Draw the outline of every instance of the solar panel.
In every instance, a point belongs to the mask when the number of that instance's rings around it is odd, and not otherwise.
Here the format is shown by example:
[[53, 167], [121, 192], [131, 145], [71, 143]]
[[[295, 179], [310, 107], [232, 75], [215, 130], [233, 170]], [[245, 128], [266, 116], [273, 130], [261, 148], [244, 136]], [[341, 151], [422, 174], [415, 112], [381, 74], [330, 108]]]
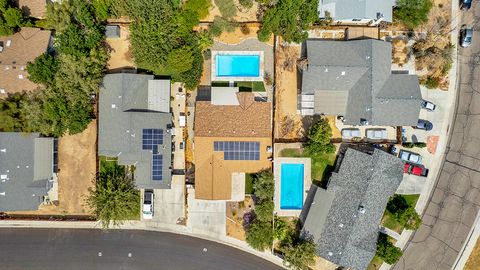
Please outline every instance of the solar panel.
[[156, 181], [160, 181], [163, 180], [163, 156], [159, 154], [153, 154], [152, 163], [152, 180]]
[[244, 141], [240, 142], [236, 141], [232, 142], [233, 141], [214, 141], [214, 151], [224, 151], [224, 160], [260, 160], [260, 142], [252, 142]]
[[142, 149], [145, 150], [152, 150], [154, 154], [155, 153], [158, 153], [158, 145], [162, 145], [163, 143], [163, 129], [143, 129], [142, 132]]

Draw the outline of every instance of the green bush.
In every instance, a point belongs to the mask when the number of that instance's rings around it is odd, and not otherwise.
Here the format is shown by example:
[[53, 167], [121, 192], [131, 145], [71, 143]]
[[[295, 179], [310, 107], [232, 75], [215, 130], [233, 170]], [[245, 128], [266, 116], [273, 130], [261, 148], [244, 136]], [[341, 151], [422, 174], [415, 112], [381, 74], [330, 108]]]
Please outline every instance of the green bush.
[[316, 246], [312, 239], [294, 238], [294, 240], [287, 244], [283, 244], [281, 248], [284, 256], [284, 262], [289, 263], [291, 268], [302, 270], [306, 270], [311, 269], [310, 266], [314, 265], [315, 261], [316, 251]]
[[432, 0], [397, 0], [396, 5], [393, 12], [395, 19], [400, 21], [408, 27], [412, 29], [428, 21], [428, 15], [433, 5]]
[[254, 195], [261, 201], [273, 201], [274, 189], [274, 180], [273, 173], [269, 171], [263, 171], [255, 175], [253, 186], [254, 190]]
[[424, 83], [425, 87], [429, 88], [430, 89], [435, 89], [439, 87], [441, 79], [436, 77], [429, 77], [431, 76], [427, 77]]
[[266, 200], [254, 205], [255, 206], [255, 211], [257, 219], [262, 222], [272, 222], [273, 218], [274, 205], [273, 200]]
[[390, 198], [387, 204], [387, 210], [393, 214], [395, 214], [399, 212], [402, 212], [409, 208], [409, 205], [407, 201], [404, 196], [397, 194], [396, 194], [391, 198]]
[[195, 12], [197, 17], [199, 20], [205, 18], [208, 14], [209, 7], [211, 6], [211, 1], [209, 0], [188, 0], [185, 5], [184, 10], [189, 10]]
[[305, 146], [305, 150], [311, 155], [326, 153], [331, 153], [335, 152], [335, 146], [330, 142], [332, 135], [332, 130], [328, 122], [325, 118], [323, 118], [309, 128], [307, 136], [308, 140]]
[[377, 249], [376, 253], [378, 257], [379, 257], [388, 264], [392, 265], [393, 264], [394, 264], [399, 260], [403, 253], [401, 249], [393, 245], [389, 240], [387, 235], [380, 233], [379, 237], [377, 241]]
[[413, 148], [414, 147], [414, 143], [410, 142], [406, 142], [402, 143], [402, 146], [406, 148]]
[[274, 239], [282, 241], [287, 237], [289, 232], [289, 228], [287, 223], [284, 219], [277, 216], [275, 216], [274, 219]]
[[22, 104], [28, 100], [28, 97], [26, 93], [9, 93], [6, 98], [0, 99], [0, 132], [11, 132], [20, 130], [24, 130], [25, 122], [25, 116], [21, 108]]
[[245, 8], [250, 9], [253, 5], [253, 0], [239, 0], [240, 5]]
[[426, 147], [428, 145], [424, 142], [415, 142], [414, 145], [415, 147], [422, 148]]
[[214, 1], [220, 12], [222, 16], [223, 17], [227, 19], [231, 18], [235, 16], [237, 12], [237, 9], [233, 0], [214, 0]]
[[29, 80], [38, 84], [42, 84], [46, 86], [52, 84], [55, 78], [56, 73], [58, 69], [58, 63], [53, 55], [49, 54], [43, 54], [36, 58], [33, 62], [29, 62], [27, 65], [28, 76]]
[[0, 3], [0, 36], [6, 36], [14, 34], [19, 28], [27, 23], [27, 19], [22, 14], [21, 10], [9, 4], [9, 1], [3, 0]]
[[249, 227], [246, 232], [246, 242], [252, 247], [258, 250], [263, 251], [266, 249], [271, 247], [273, 241], [273, 237], [272, 222], [262, 222], [256, 219]]

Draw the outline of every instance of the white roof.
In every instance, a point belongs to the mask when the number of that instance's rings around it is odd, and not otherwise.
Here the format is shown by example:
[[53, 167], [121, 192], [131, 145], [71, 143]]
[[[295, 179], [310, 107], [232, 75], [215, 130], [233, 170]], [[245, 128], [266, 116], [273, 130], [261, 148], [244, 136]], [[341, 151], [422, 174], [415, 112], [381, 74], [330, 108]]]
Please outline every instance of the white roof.
[[148, 80], [148, 110], [163, 112], [167, 112], [166, 113], [170, 112], [170, 80]]

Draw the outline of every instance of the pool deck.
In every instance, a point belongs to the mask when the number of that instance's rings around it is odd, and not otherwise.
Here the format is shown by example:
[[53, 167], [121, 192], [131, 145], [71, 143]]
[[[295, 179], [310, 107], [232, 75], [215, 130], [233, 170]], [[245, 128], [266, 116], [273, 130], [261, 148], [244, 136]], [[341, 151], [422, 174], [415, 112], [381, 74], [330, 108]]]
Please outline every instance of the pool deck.
[[274, 175], [275, 185], [274, 202], [275, 206], [274, 210], [277, 216], [291, 216], [298, 217], [303, 209], [288, 210], [284, 209], [280, 209], [281, 176], [281, 165], [286, 163], [291, 164], [304, 164], [304, 191], [303, 198], [304, 204], [307, 197], [309, 191], [312, 184], [311, 175], [311, 158], [293, 158], [281, 157], [275, 159], [274, 164]]
[[[262, 51], [212, 51], [211, 58], [211, 81], [228, 81], [232, 82], [237, 81], [263, 81], [264, 77], [264, 52]], [[218, 54], [223, 55], [252, 55], [260, 57], [259, 68], [259, 76], [254, 77], [252, 76], [243, 77], [225, 76], [217, 76], [216, 57]]]

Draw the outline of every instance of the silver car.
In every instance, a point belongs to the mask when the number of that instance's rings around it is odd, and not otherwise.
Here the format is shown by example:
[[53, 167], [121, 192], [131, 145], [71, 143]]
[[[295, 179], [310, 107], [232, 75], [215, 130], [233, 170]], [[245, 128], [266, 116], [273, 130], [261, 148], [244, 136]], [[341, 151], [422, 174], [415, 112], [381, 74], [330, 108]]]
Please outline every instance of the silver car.
[[421, 164], [422, 160], [422, 157], [418, 154], [416, 153], [403, 150], [401, 150], [399, 154], [399, 158], [404, 161], [407, 162], [417, 164]]
[[460, 46], [465, 48], [471, 45], [472, 41], [473, 33], [473, 29], [474, 28], [465, 26], [464, 28], [463, 26], [460, 32]]

